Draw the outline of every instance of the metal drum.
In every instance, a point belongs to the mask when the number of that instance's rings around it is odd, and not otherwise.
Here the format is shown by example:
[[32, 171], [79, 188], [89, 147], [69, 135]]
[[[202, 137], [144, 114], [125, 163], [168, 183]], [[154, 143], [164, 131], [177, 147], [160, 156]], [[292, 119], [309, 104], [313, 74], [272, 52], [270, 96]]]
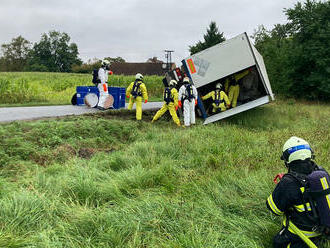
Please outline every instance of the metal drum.
[[104, 108], [106, 109], [113, 108], [114, 101], [114, 97], [113, 96], [109, 94], [106, 99], [104, 103]]
[[84, 98], [84, 103], [89, 107], [93, 108], [97, 106], [99, 100], [98, 96], [94, 93], [88, 93]]

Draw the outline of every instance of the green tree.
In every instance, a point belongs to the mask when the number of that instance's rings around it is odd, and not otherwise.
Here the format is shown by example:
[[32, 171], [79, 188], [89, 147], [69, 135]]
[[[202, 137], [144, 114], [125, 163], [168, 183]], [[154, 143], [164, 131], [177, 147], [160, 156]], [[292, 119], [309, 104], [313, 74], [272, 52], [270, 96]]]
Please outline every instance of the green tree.
[[110, 61], [112, 63], [125, 63], [126, 62], [125, 59], [124, 59], [121, 57], [112, 58], [110, 57], [106, 57], [103, 59], [106, 59]]
[[222, 31], [222, 33], [220, 33], [218, 28], [216, 24], [216, 22], [212, 21], [207, 29], [207, 33], [204, 36], [204, 41], [199, 41], [194, 45], [189, 47], [190, 54], [192, 55], [210, 47], [222, 42], [225, 41], [225, 38]]
[[254, 35], [255, 45], [263, 56], [271, 82], [275, 92], [282, 94], [296, 97], [309, 99], [330, 100], [330, 18], [330, 2], [319, 2], [307, 0], [305, 3], [297, 3], [293, 8], [284, 10], [288, 18], [288, 23], [282, 25], [278, 24], [270, 31], [268, 31], [261, 25]]
[[23, 71], [24, 68], [27, 62], [29, 52], [31, 47], [31, 43], [27, 40], [21, 36], [12, 39], [11, 43], [1, 45], [1, 48], [3, 56], [2, 56], [0, 65], [2, 71]]
[[288, 74], [288, 68], [290, 68], [288, 57], [291, 51], [292, 47], [292, 39], [290, 38], [291, 30], [290, 25], [286, 24], [282, 25], [278, 24], [270, 31], [266, 30], [263, 25], [259, 26], [257, 30], [252, 37], [255, 42], [255, 46], [262, 55], [266, 65], [269, 78], [272, 83], [272, 88], [276, 94], [281, 94], [286, 95], [290, 88], [291, 83]]
[[70, 37], [67, 33], [63, 32], [51, 31], [47, 34], [43, 34], [40, 41], [34, 44], [31, 54], [31, 58], [29, 62], [30, 66], [30, 69], [42, 67], [47, 67], [48, 71], [61, 72], [72, 72], [72, 65], [81, 65], [82, 61], [78, 57], [78, 46], [74, 43], [70, 43]]
[[289, 55], [289, 62], [291, 66], [289, 73], [289, 77], [292, 78], [292, 84], [290, 89], [295, 96], [301, 96], [312, 99], [330, 100], [330, 15], [330, 1], [323, 2], [319, 2], [307, 0], [304, 4], [298, 3], [291, 9], [287, 9], [285, 12], [288, 17], [290, 25], [292, 25], [293, 34], [292, 37], [293, 41], [292, 51]]

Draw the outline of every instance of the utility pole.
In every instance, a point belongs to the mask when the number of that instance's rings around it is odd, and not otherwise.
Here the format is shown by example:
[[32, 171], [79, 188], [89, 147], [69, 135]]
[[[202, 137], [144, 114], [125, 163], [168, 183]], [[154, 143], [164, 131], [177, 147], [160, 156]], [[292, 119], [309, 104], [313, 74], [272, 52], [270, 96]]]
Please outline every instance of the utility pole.
[[172, 62], [172, 58], [171, 54], [175, 51], [171, 50], [164, 50], [165, 54], [165, 57], [167, 61], [166, 63], [166, 67], [167, 71], [170, 71]]

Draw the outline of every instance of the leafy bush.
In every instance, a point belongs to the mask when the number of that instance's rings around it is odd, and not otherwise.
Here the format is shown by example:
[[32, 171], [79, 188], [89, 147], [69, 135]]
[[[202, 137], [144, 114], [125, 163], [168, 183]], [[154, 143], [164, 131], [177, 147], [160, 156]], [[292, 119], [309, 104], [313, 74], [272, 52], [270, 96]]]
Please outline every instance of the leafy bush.
[[47, 72], [48, 70], [48, 69], [45, 65], [39, 64], [34, 64], [27, 66], [25, 69], [25, 71], [40, 72]]
[[288, 23], [283, 25], [277, 24], [270, 32], [261, 26], [254, 35], [256, 48], [260, 51], [264, 58], [271, 82], [275, 93], [301, 98], [328, 101], [330, 100], [330, 71], [329, 67], [330, 61], [330, 23], [329, 19], [330, 11], [330, 1], [320, 2], [307, 0], [305, 3], [297, 3], [294, 8], [285, 10], [288, 19]]

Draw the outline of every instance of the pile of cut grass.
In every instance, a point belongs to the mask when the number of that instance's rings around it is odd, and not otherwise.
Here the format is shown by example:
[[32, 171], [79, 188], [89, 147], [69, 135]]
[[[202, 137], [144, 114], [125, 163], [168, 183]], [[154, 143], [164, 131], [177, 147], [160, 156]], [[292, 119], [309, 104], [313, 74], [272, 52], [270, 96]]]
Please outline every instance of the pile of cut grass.
[[271, 247], [272, 236], [280, 229], [280, 218], [272, 216], [264, 202], [275, 186], [272, 181], [273, 176], [279, 172], [284, 172], [285, 168], [279, 158], [283, 142], [292, 135], [300, 136], [308, 140], [316, 153], [317, 162], [329, 170], [328, 154], [330, 143], [330, 106], [295, 102], [279, 101], [241, 114], [218, 123], [202, 126], [200, 121], [192, 128], [177, 128], [174, 123], [162, 119], [154, 124], [150, 123], [152, 113], [144, 113], [142, 122], [135, 122], [133, 113], [108, 111], [100, 114], [29, 122], [18, 122], [0, 125], [0, 162], [1, 166], [0, 181], [0, 247], [170, 247]]

